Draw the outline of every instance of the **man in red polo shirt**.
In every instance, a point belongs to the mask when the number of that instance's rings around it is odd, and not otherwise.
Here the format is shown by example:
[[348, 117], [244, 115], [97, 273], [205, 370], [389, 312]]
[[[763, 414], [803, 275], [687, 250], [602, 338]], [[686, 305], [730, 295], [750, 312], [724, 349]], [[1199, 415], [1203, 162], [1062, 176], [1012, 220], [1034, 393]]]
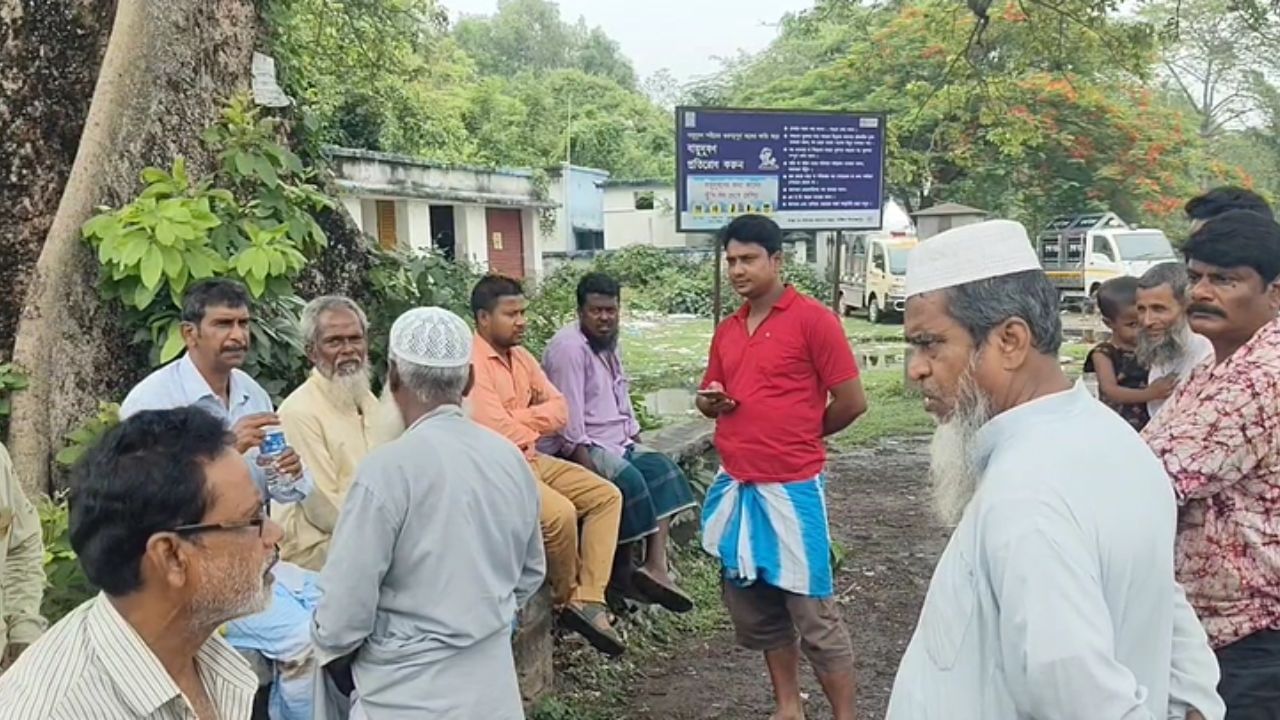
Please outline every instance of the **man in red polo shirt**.
[[778, 707], [775, 720], [798, 720], [804, 717], [799, 682], [799, 655], [802, 650], [817, 673], [837, 720], [853, 720], [855, 685], [852, 647], [835, 602], [824, 494], [825, 437], [848, 427], [867, 407], [855, 360], [839, 319], [824, 306], [781, 282], [782, 234], [777, 224], [762, 215], [743, 215], [722, 230], [729, 280], [746, 302], [717, 328], [697, 404], [701, 413], [717, 421], [715, 442], [723, 463], [703, 507], [703, 547], [723, 562], [724, 600], [741, 646], [764, 652]]

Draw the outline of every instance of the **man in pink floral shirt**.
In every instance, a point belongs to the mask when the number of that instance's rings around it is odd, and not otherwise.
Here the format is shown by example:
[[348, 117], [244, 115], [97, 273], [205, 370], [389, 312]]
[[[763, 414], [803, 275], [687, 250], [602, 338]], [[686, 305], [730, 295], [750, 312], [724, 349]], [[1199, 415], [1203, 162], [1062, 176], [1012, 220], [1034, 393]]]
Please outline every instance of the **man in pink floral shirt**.
[[1221, 668], [1220, 692], [1228, 708], [1228, 720], [1273, 720], [1280, 717], [1280, 319], [1280, 226], [1267, 217], [1247, 211], [1231, 211], [1198, 228], [1184, 247], [1192, 290], [1187, 314], [1193, 329], [1213, 342], [1215, 358], [1196, 369], [1142, 433], [1172, 478], [1180, 505], [1177, 545], [1177, 573], [1215, 648]]

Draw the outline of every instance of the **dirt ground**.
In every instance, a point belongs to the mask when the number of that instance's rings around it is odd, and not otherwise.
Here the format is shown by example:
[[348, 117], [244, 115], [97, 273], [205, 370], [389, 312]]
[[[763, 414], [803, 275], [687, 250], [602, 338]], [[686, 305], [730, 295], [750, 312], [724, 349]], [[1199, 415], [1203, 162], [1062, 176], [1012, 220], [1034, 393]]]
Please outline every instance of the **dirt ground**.
[[[883, 718], [897, 665], [912, 632], [937, 557], [945, 544], [946, 532], [933, 523], [925, 492], [928, 459], [923, 441], [886, 442], [874, 450], [848, 451], [830, 458], [829, 513], [833, 536], [847, 554], [836, 580], [844, 615], [858, 657], [859, 717], [869, 719]], [[710, 640], [699, 641], [674, 652], [666, 665], [653, 668], [637, 690], [624, 717], [639, 720], [766, 720], [772, 711], [771, 695], [761, 656], [735, 647], [731, 633], [723, 632]], [[807, 666], [803, 669], [808, 720], [829, 720], [831, 716], [816, 680]]]

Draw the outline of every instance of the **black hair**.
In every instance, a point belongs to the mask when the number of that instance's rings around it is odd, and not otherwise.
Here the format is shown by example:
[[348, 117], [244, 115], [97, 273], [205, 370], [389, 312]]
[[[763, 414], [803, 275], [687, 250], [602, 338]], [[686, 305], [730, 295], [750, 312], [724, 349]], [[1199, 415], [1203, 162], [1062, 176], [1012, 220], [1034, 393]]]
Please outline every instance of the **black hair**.
[[967, 283], [948, 289], [947, 313], [967, 330], [976, 347], [981, 347], [987, 340], [992, 329], [1012, 318], [1022, 319], [1029, 327], [1034, 347], [1043, 354], [1056, 356], [1062, 341], [1062, 324], [1059, 312], [1059, 293], [1042, 270], [1030, 270]]
[[473, 317], [477, 317], [481, 311], [492, 312], [502, 297], [522, 296], [524, 292], [521, 283], [516, 279], [497, 274], [488, 274], [479, 280], [473, 288], [470, 298], [470, 304]]
[[124, 596], [141, 588], [141, 562], [149, 539], [155, 534], [183, 525], [200, 523], [211, 501], [204, 465], [220, 456], [234, 442], [221, 420], [204, 410], [190, 407], [140, 412], [108, 431], [75, 467], [70, 500], [69, 539], [88, 580], [111, 596]]
[[1097, 293], [1096, 300], [1099, 311], [1106, 320], [1114, 321], [1127, 308], [1133, 307], [1136, 303], [1136, 297], [1139, 286], [1138, 278], [1130, 276], [1123, 276], [1106, 280], [1100, 287]]
[[1270, 219], [1274, 219], [1273, 211], [1268, 203], [1259, 194], [1243, 188], [1231, 186], [1220, 186], [1189, 200], [1184, 207], [1184, 211], [1189, 219], [1205, 221], [1233, 210], [1248, 210]]
[[755, 214], [745, 214], [737, 217], [722, 229], [720, 235], [720, 243], [727, 249], [728, 243], [732, 240], [748, 244], [754, 244], [762, 247], [768, 255], [772, 256], [782, 251], [783, 233], [775, 221], [763, 215]]
[[187, 289], [184, 296], [181, 321], [199, 325], [202, 321], [207, 309], [211, 307], [246, 308], [250, 307], [250, 296], [244, 285], [234, 280], [226, 278], [211, 278], [196, 282]]
[[577, 306], [579, 310], [585, 307], [588, 295], [595, 294], [620, 299], [620, 284], [608, 274], [599, 272], [589, 272], [581, 278], [576, 288]]
[[1196, 231], [1182, 248], [1185, 258], [1189, 261], [1194, 260], [1222, 268], [1249, 267], [1256, 271], [1267, 285], [1274, 282], [1280, 274], [1280, 226], [1273, 220], [1254, 212], [1243, 210], [1232, 210], [1216, 217]]

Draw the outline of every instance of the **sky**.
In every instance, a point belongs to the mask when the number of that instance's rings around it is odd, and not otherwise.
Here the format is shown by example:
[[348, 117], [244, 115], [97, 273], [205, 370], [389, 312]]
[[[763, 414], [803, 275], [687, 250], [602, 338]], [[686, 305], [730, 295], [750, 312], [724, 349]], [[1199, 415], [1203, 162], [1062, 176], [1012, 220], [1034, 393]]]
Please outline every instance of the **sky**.
[[[731, 57], [740, 49], [754, 52], [765, 48], [777, 33], [776, 23], [784, 14], [813, 7], [813, 0], [558, 0], [562, 19], [571, 24], [583, 16], [589, 26], [601, 26], [632, 62], [641, 80], [662, 68], [669, 69], [681, 83], [713, 73], [721, 68], [715, 56]], [[491, 14], [496, 11], [497, 0], [440, 0], [455, 19], [460, 14]]]

